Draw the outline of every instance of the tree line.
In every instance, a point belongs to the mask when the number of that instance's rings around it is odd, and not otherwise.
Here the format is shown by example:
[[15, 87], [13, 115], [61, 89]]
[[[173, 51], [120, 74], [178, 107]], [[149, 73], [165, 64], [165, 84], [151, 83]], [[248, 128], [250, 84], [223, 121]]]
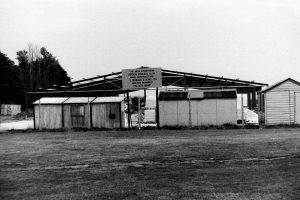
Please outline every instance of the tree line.
[[16, 64], [5, 54], [0, 50], [0, 104], [18, 104], [22, 105], [23, 110], [26, 106], [26, 103], [29, 98], [29, 103], [31, 103], [27, 92], [31, 92], [56, 86], [62, 86], [66, 85], [70, 82], [70, 78], [67, 73], [60, 64], [57, 58], [44, 47], [39, 48], [35, 45], [29, 44], [27, 49], [21, 50], [16, 52], [17, 57], [16, 57], [18, 64]]

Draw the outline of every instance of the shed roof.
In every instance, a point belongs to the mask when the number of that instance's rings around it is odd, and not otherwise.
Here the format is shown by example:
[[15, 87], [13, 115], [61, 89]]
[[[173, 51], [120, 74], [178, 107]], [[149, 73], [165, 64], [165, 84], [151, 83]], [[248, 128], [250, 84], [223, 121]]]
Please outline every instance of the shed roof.
[[34, 102], [33, 104], [60, 104], [64, 102], [69, 98], [67, 97], [46, 97], [42, 98]]
[[274, 84], [263, 90], [257, 93], [265, 93], [275, 88], [276, 87], [277, 87], [282, 84], [288, 81], [290, 81], [300, 86], [300, 83], [297, 81], [291, 78], [287, 78], [287, 79], [282, 80]]
[[92, 102], [93, 103], [111, 103], [118, 102], [116, 103], [121, 102], [124, 100], [124, 97], [99, 97], [95, 98]]
[[71, 97], [64, 102], [62, 103], [67, 104], [71, 104], [84, 103], [88, 103], [92, 102], [95, 98], [96, 97]]

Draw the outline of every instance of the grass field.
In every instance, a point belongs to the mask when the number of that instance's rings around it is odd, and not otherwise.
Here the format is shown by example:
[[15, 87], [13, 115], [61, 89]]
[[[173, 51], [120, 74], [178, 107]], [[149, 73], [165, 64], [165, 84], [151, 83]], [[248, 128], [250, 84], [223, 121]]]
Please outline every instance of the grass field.
[[253, 129], [251, 130], [168, 130], [88, 132], [52, 132], [30, 133], [0, 133], [0, 199], [162, 199], [276, 199], [300, 199], [300, 129]]

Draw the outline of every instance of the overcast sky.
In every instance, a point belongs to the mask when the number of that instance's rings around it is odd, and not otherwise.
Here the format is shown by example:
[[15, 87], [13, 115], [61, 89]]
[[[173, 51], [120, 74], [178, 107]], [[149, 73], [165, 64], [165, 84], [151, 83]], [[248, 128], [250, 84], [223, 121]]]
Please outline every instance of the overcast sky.
[[16, 51], [25, 49], [30, 42], [45, 47], [57, 57], [70, 76], [75, 80], [141, 66], [160, 67], [167, 69], [234, 78], [245, 80], [272, 83], [291, 76], [300, 82], [300, 0], [179, 0], [65, 0], [0, 0], [0, 50], [15, 61]]

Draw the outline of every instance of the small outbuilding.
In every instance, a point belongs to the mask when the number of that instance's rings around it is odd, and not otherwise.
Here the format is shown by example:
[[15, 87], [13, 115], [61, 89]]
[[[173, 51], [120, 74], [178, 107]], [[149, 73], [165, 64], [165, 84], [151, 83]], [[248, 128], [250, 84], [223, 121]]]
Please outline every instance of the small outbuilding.
[[124, 97], [98, 97], [91, 102], [91, 107], [92, 127], [95, 128], [108, 128], [112, 129], [117, 128], [122, 128], [125, 126], [124, 115], [124, 108], [125, 110], [124, 103]]
[[258, 93], [258, 108], [260, 112], [259, 117], [260, 123], [268, 125], [283, 124], [300, 124], [300, 83], [294, 79], [288, 78], [281, 81], [263, 90]]
[[37, 129], [48, 129], [71, 128], [122, 128], [125, 126], [124, 117], [125, 110], [124, 97], [65, 97], [48, 97], [46, 98], [42, 98], [34, 103], [34, 127]]
[[34, 102], [34, 127], [37, 129], [55, 129], [62, 128], [63, 126], [63, 119], [62, 115], [63, 111], [62, 103], [66, 101], [69, 98], [59, 97], [49, 97], [45, 98], [41, 98], [40, 100]]
[[225, 89], [223, 90], [202, 90], [180, 91], [176, 92], [172, 91], [161, 92], [159, 96], [159, 118], [161, 126], [193, 126], [214, 125], [233, 124], [237, 124], [237, 94], [236, 90]]

